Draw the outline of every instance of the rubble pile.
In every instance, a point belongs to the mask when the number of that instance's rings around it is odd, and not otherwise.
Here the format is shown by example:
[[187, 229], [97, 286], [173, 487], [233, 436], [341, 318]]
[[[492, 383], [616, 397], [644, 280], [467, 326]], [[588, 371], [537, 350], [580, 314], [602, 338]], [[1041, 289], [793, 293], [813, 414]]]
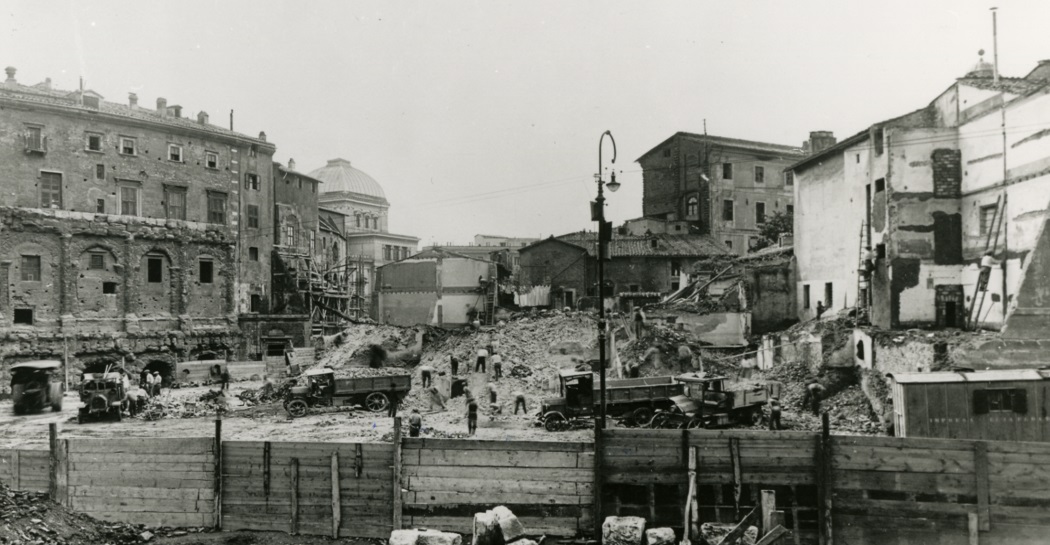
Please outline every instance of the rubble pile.
[[390, 325], [356, 324], [336, 335], [324, 339], [325, 352], [314, 367], [330, 367], [337, 369], [345, 367], [368, 367], [370, 358], [369, 349], [370, 345], [378, 345], [391, 354], [408, 351], [416, 344], [416, 337], [421, 328], [406, 328]]
[[84, 515], [67, 511], [64, 507], [51, 502], [46, 494], [11, 490], [6, 484], [0, 483], [0, 545], [127, 545], [145, 543], [157, 537], [173, 537], [206, 531], [202, 529], [178, 529], [164, 528], [147, 530], [144, 526], [100, 521]]

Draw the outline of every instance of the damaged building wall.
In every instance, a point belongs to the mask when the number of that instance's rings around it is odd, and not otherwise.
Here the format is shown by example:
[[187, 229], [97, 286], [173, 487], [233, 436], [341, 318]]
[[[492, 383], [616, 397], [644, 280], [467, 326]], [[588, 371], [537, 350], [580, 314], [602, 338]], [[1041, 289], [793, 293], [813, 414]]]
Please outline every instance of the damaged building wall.
[[574, 290], [577, 296], [589, 296], [593, 294], [594, 275], [586, 249], [554, 238], [549, 238], [530, 245], [520, 250], [520, 271], [519, 284], [523, 286], [538, 286], [549, 285], [552, 290]]
[[439, 325], [464, 325], [470, 323], [475, 312], [485, 311], [486, 298], [478, 279], [489, 283], [494, 271], [493, 263], [447, 253], [436, 250], [420, 253], [417, 257], [383, 266], [378, 269], [379, 288], [377, 292], [377, 302], [381, 323], [404, 326], [424, 324]]
[[699, 314], [661, 310], [651, 310], [648, 316], [650, 320], [665, 320], [686, 333], [694, 339], [715, 346], [744, 346], [748, 344], [747, 338], [750, 334], [750, 313], [721, 313]]

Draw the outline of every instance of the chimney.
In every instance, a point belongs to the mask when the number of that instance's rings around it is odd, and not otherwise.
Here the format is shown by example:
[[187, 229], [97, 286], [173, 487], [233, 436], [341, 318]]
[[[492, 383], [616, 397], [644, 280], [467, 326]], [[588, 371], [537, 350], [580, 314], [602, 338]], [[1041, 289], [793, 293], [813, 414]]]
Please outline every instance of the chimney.
[[7, 75], [6, 83], [13, 84], [17, 83], [15, 76], [16, 72], [16, 68], [12, 66], [9, 66], [4, 69]]
[[172, 106], [171, 108], [174, 113], [174, 117], [177, 118], [181, 118], [181, 115], [182, 107], [177, 105], [176, 106]]
[[159, 96], [156, 100], [156, 108], [158, 112], [162, 116], [167, 116], [167, 100]]
[[137, 108], [138, 106], [138, 98], [136, 93], [132, 92], [128, 94], [129, 106], [132, 108]]
[[266, 134], [264, 131], [260, 131], [258, 138], [258, 139], [263, 141], [265, 142], [267, 138]]
[[42, 87], [46, 90], [51, 90], [52, 88], [52, 81], [50, 77], [46, 77]]
[[197, 119], [199, 124], [204, 125], [208, 124], [209, 120], [208, 112], [202, 111], [198, 113]]
[[293, 158], [289, 158], [288, 163], [288, 170], [295, 170], [295, 161]]
[[833, 146], [837, 143], [837, 139], [834, 136], [832, 131], [811, 131], [809, 140], [808, 141], [808, 146], [804, 146], [804, 149], [808, 147], [807, 151], [812, 154], [818, 153]]

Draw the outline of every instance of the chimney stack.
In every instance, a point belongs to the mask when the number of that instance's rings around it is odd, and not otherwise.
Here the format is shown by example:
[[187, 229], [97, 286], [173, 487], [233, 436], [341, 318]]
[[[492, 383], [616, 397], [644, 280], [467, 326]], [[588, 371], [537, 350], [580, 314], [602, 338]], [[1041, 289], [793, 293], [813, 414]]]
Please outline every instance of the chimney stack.
[[156, 99], [156, 108], [158, 113], [162, 116], [167, 116], [167, 100], [161, 96]]
[[172, 106], [172, 109], [174, 113], [174, 117], [177, 118], [181, 118], [181, 115], [182, 107], [177, 105], [176, 106]]
[[208, 112], [202, 111], [198, 113], [197, 119], [199, 124], [204, 125], [208, 124], [209, 120]]
[[264, 131], [260, 131], [259, 136], [258, 135], [259, 140], [266, 141], [267, 137], [266, 133]]
[[6, 83], [12, 84], [17, 83], [16, 78], [15, 80], [16, 68], [12, 66], [9, 66], [4, 69], [7, 75]]
[[51, 90], [52, 88], [52, 81], [50, 77], [47, 77], [43, 83], [43, 88], [46, 90]]
[[138, 106], [138, 98], [136, 93], [132, 92], [128, 94], [129, 106], [132, 108], [137, 108]]
[[288, 170], [292, 170], [293, 172], [295, 169], [295, 162], [294, 158], [289, 158], [288, 163]]
[[833, 146], [837, 143], [837, 139], [834, 136], [832, 131], [811, 131], [809, 140], [807, 142], [808, 146], [803, 146], [809, 154], [821, 153], [820, 152]]

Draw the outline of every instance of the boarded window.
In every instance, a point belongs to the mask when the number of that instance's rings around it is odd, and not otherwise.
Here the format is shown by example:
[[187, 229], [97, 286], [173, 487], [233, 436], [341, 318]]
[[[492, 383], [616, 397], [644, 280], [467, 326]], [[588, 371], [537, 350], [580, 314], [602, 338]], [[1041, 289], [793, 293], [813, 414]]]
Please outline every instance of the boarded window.
[[100, 270], [105, 269], [105, 255], [100, 253], [94, 253], [89, 255], [89, 269]]
[[259, 207], [256, 205], [247, 205], [247, 223], [249, 228], [259, 228]]
[[37, 282], [41, 281], [41, 256], [23, 255], [21, 258], [21, 281], [28, 282]]
[[102, 136], [97, 134], [89, 134], [87, 137], [87, 150], [94, 151], [102, 151]]
[[957, 214], [947, 214], [939, 212], [934, 212], [934, 263], [944, 265], [959, 264], [963, 263], [962, 242], [962, 233], [961, 216]]
[[105, 164], [97, 164], [95, 170], [95, 178], [101, 180], [105, 179]]
[[784, 173], [785, 186], [793, 186], [794, 184], [794, 178], [793, 171], [788, 171]]
[[121, 215], [128, 215], [133, 216], [138, 215], [139, 187], [123, 186], [120, 187], [121, 205]]

